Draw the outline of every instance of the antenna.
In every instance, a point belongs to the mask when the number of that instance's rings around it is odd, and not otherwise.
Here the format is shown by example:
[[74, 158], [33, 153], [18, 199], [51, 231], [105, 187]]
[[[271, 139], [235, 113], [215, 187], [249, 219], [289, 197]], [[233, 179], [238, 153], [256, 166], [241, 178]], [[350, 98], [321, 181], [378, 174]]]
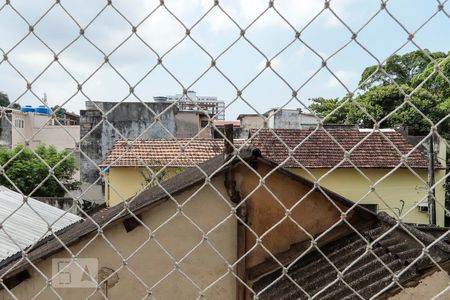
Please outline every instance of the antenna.
[[44, 91], [43, 97], [43, 101], [44, 105], [48, 106], [47, 95]]

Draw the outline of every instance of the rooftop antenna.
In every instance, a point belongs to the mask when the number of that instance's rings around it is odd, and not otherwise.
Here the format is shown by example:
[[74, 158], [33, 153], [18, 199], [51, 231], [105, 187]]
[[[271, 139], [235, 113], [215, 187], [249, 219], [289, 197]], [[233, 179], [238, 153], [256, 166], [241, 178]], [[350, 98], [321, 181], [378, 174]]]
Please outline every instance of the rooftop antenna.
[[44, 99], [42, 99], [45, 106], [48, 106], [47, 95], [44, 91], [43, 98]]

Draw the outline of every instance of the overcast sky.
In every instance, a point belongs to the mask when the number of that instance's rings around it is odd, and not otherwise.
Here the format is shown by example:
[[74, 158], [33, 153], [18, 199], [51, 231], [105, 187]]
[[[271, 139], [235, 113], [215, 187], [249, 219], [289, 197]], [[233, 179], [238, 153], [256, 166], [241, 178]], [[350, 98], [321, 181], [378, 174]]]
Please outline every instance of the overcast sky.
[[[12, 100], [19, 99], [19, 104], [38, 104], [36, 97], [26, 90], [26, 81], [32, 82], [32, 92], [41, 97], [46, 92], [50, 106], [67, 102], [64, 106], [70, 111], [79, 112], [88, 98], [97, 101], [137, 101], [130, 93], [129, 85], [135, 86], [135, 93], [141, 100], [151, 101], [154, 96], [181, 93], [182, 86], [197, 91], [198, 95], [216, 96], [229, 104], [236, 98], [236, 88], [244, 89], [242, 97], [260, 112], [285, 105], [291, 98], [291, 88], [300, 89], [299, 98], [306, 106], [310, 97], [339, 97], [346, 93], [345, 88], [322, 65], [319, 55], [326, 59], [351, 40], [352, 33], [327, 9], [305, 28], [305, 27], [324, 7], [323, 1], [287, 0], [274, 1], [275, 10], [271, 8], [246, 31], [245, 36], [254, 46], [241, 37], [239, 29], [219, 7], [213, 7], [214, 0], [166, 0], [166, 7], [189, 29], [201, 19], [191, 30], [191, 36], [184, 39], [186, 30], [167, 9], [159, 6], [160, 1], [136, 0], [111, 1], [115, 7], [105, 6], [107, 1], [92, 0], [60, 1], [62, 6], [53, 1], [35, 0], [11, 0], [12, 7], [4, 4], [0, 12], [0, 52], [7, 53], [8, 62], [0, 62], [0, 91], [7, 93]], [[394, 52], [403, 53], [418, 49], [411, 42], [403, 46], [408, 40], [408, 34], [386, 11], [382, 11], [358, 33], [357, 40], [381, 62]], [[354, 41], [327, 61], [327, 65], [351, 91], [356, 90], [362, 69], [377, 62], [375, 59]], [[392, 0], [387, 3], [387, 8], [409, 32], [416, 32], [437, 10], [438, 2], [430, 0]], [[418, 46], [435, 51], [450, 51], [450, 21], [448, 15], [450, 8], [448, 4], [443, 7], [447, 14], [439, 12], [415, 34], [414, 41]], [[380, 9], [380, 0], [333, 0], [330, 7], [355, 33]], [[220, 1], [221, 7], [244, 29], [268, 7], [268, 1], [250, 0]], [[254, 112], [243, 100], [239, 99], [226, 110], [227, 119], [234, 119], [240, 113]], [[216, 58], [237, 40], [235, 44], [217, 59], [218, 70], [214, 68], [198, 79], [211, 66], [211, 59], [207, 53]], [[272, 60], [271, 66], [285, 81], [281, 79], [268, 68], [249, 85], [248, 84], [267, 65], [265, 56]], [[167, 70], [157, 64], [157, 53], [161, 56], [178, 43], [176, 47], [163, 57], [162, 62]], [[303, 43], [295, 39], [295, 32], [285, 20], [301, 33]], [[77, 91], [77, 83], [73, 78], [83, 83], [84, 95]], [[34, 26], [34, 34], [29, 34], [29, 26], [17, 12]], [[104, 63], [104, 53], [108, 54], [111, 66]], [[291, 108], [302, 106], [296, 101], [287, 104]], [[60, 65], [54, 61], [54, 55], [47, 45], [57, 54]], [[80, 27], [85, 28], [85, 37], [79, 37]], [[137, 26], [137, 36], [132, 33], [132, 26]], [[72, 75], [67, 74], [61, 65]], [[124, 19], [116, 10], [129, 20]]]

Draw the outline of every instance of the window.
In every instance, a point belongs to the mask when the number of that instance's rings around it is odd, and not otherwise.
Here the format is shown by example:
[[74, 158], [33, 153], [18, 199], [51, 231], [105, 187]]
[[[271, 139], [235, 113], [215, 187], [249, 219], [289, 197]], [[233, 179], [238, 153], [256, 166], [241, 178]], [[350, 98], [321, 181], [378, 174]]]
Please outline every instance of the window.
[[16, 119], [14, 121], [14, 126], [17, 128], [24, 128], [24, 120]]

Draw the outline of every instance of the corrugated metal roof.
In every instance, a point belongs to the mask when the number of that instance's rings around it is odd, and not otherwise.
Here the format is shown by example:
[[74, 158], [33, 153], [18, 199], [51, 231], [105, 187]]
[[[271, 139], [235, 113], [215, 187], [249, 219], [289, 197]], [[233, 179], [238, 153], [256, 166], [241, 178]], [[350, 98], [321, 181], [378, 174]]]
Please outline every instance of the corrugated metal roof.
[[3, 227], [0, 231], [0, 262], [21, 251], [20, 248], [25, 249], [29, 247], [39, 240], [49, 235], [48, 228], [50, 224], [52, 229], [55, 232], [81, 220], [79, 216], [69, 213], [64, 214], [65, 211], [31, 198], [24, 204], [22, 195], [0, 185], [0, 223]]

